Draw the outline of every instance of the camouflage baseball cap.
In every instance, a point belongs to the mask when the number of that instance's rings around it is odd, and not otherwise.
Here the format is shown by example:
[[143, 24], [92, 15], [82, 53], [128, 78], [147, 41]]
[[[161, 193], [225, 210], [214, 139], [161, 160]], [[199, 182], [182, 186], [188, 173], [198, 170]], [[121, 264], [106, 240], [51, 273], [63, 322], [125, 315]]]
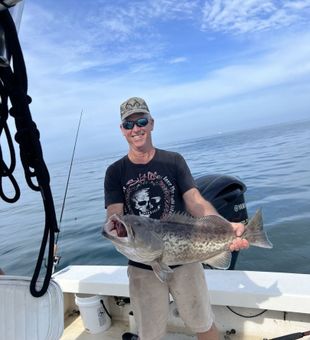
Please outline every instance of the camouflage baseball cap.
[[139, 113], [150, 114], [149, 108], [144, 100], [144, 99], [137, 97], [132, 97], [127, 100], [121, 104], [120, 109], [121, 120], [123, 120], [135, 113]]

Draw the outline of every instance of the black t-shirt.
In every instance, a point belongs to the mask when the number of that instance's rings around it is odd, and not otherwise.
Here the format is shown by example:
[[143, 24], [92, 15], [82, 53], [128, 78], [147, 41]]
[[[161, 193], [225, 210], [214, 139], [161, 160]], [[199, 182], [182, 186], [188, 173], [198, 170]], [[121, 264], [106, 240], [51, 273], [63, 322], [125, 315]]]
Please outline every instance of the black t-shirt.
[[158, 219], [176, 212], [181, 212], [185, 211], [184, 202], [182, 196], [185, 192], [195, 186], [195, 182], [183, 157], [179, 153], [157, 149], [153, 158], [148, 164], [133, 164], [126, 155], [108, 167], [106, 173], [104, 186], [105, 192], [105, 206], [116, 203], [124, 203], [124, 213], [147, 216], [153, 218]]

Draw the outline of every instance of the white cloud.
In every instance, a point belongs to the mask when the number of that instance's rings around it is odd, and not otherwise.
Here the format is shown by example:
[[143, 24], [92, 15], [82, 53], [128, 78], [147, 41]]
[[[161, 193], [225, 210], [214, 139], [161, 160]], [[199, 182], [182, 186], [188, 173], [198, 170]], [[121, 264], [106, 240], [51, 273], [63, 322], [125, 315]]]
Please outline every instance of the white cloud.
[[191, 17], [199, 5], [199, 1], [195, 0], [160, 0], [156, 1], [150, 1], [147, 6], [150, 10], [150, 16], [154, 17], [155, 16], [166, 20], [169, 19], [178, 19], [186, 17], [186, 18]]
[[[260, 40], [258, 36], [252, 46], [242, 45], [234, 59], [227, 54], [224, 43], [219, 55], [226, 57], [219, 64], [216, 58], [212, 59], [212, 68], [208, 66], [212, 51], [202, 38], [202, 34], [198, 29], [202, 11], [201, 1], [174, 1], [162, 0], [158, 2], [149, 1], [115, 2], [101, 2], [102, 6], [91, 6], [74, 11], [66, 10], [61, 13], [49, 8], [44, 9], [32, 2], [26, 2], [21, 28], [21, 39], [28, 71], [29, 93], [33, 99], [31, 110], [40, 130], [47, 157], [69, 159], [78, 118], [82, 108], [85, 112], [81, 128], [78, 150], [87, 155], [126, 147], [119, 130], [119, 103], [131, 96], [142, 96], [148, 101], [158, 123], [165, 120], [174, 121], [173, 133], [169, 134], [170, 139], [180, 138], [177, 134], [180, 117], [186, 119], [194, 113], [207, 120], [210, 126], [216, 124], [225, 110], [237, 113], [239, 108], [241, 121], [247, 105], [251, 105], [250, 117], [261, 117], [259, 110], [268, 108], [267, 101], [263, 102], [262, 93], [267, 93], [271, 104], [273, 92], [275, 101], [279, 101], [281, 88], [286, 95], [287, 111], [295, 105], [296, 92], [290, 92], [289, 88], [299, 85], [300, 93], [299, 99], [303, 101], [305, 107], [310, 107], [302, 90], [310, 81], [310, 34], [300, 31], [298, 36], [284, 32], [276, 37], [268, 36]], [[242, 29], [248, 32], [264, 25], [270, 29], [283, 27], [290, 3], [277, 8], [272, 1], [235, 1], [208, 1], [210, 8], [208, 21], [214, 24], [214, 30], [229, 30], [229, 26], [240, 33]], [[175, 31], [176, 20], [180, 23], [178, 30], [186, 24], [186, 29], [193, 29], [188, 36], [174, 37], [168, 40], [168, 33]], [[196, 56], [191, 50], [190, 43], [197, 39], [198, 51], [204, 58], [197, 67]], [[293, 11], [294, 15], [301, 15], [302, 1]], [[155, 130], [155, 134], [165, 141], [168, 137], [162, 135]], [[181, 46], [177, 51], [173, 45], [175, 41]], [[204, 116], [207, 109], [211, 116]], [[263, 12], [267, 17], [259, 19]], [[247, 28], [246, 24], [255, 26]], [[187, 72], [188, 77], [182, 77]]]
[[[275, 46], [269, 54], [247, 63], [226, 66], [215, 70], [199, 81], [183, 82], [168, 85], [156, 78], [154, 70], [147, 71], [143, 70], [134, 74], [125, 74], [109, 81], [97, 79], [92, 82], [68, 81], [64, 84], [59, 80], [53, 81], [46, 79], [43, 84], [46, 89], [52, 84], [49, 90], [43, 93], [41, 88], [33, 92], [34, 101], [31, 106], [42, 132], [42, 136], [55, 142], [49, 144], [53, 151], [59, 150], [57, 156], [69, 157], [77, 120], [81, 108], [85, 109], [85, 117], [82, 124], [81, 133], [84, 137], [81, 141], [80, 147], [84, 154], [97, 153], [120, 148], [125, 146], [118, 128], [119, 121], [118, 104], [130, 96], [138, 95], [146, 98], [158, 122], [164, 119], [172, 119], [175, 123], [175, 131], [179, 131], [178, 122], [191, 116], [195, 113], [205, 117], [203, 112], [208, 111], [211, 115], [210, 126], [214, 126], [214, 119], [219, 123], [218, 114], [210, 113], [219, 111], [224, 118], [223, 111], [240, 113], [238, 119], [242, 120], [241, 112], [246, 112], [246, 104], [252, 104], [247, 108], [251, 111], [246, 115], [248, 122], [250, 117], [254, 118], [263, 108], [267, 114], [273, 114], [272, 109], [281, 98], [279, 88], [290, 87], [304, 78], [309, 79], [310, 75], [310, 45], [304, 43], [310, 36], [306, 36], [298, 42], [294, 40], [294, 48], [300, 52], [295, 54], [290, 47], [293, 41], [289, 41], [283, 46]], [[296, 95], [285, 89], [286, 95], [287, 111], [291, 110], [295, 105]], [[273, 94], [276, 90], [277, 96], [273, 99], [274, 103], [267, 112], [268, 105], [258, 93], [266, 90], [271, 103]], [[169, 139], [180, 139], [176, 134], [170, 134]], [[302, 97], [302, 86], [299, 95], [305, 102], [308, 95]], [[164, 141], [168, 137], [160, 136], [160, 140]], [[66, 146], [63, 140], [69, 140]], [[309, 103], [303, 103], [309, 107]], [[198, 126], [194, 128], [199, 130]]]
[[217, 31], [230, 32], [238, 34], [248, 32], [263, 31], [261, 30], [275, 29], [295, 23], [301, 24], [307, 22], [306, 18], [310, 11], [310, 5], [307, 0], [296, 3], [292, 1], [288, 2], [284, 0], [280, 1], [268, 0], [215, 0], [211, 1], [206, 1], [203, 11], [202, 29], [205, 31], [210, 30]]
[[169, 61], [170, 64], [175, 64], [187, 62], [189, 60], [185, 57], [177, 57], [175, 58], [174, 58], [170, 60]]
[[299, 10], [308, 9], [310, 8], [310, 4], [309, 1], [305, 0], [298, 1], [294, 0], [290, 0], [292, 1], [287, 1], [283, 3], [284, 8], [293, 9]]

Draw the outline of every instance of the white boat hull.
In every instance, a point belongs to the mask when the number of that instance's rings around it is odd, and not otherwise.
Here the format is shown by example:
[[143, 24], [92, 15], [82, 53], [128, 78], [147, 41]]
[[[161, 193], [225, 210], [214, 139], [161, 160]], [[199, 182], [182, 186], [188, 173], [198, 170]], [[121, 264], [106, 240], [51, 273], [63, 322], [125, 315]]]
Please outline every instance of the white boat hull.
[[[99, 339], [120, 340], [122, 334], [129, 331], [135, 332], [136, 328], [130, 305], [127, 272], [127, 267], [117, 266], [69, 266], [54, 275], [47, 294], [38, 299], [31, 296], [29, 290], [30, 278], [5, 276], [0, 276], [0, 340], [48, 340]], [[221, 339], [230, 340], [270, 339], [293, 333], [302, 333], [310, 331], [310, 275], [300, 274], [234, 271], [205, 270], [212, 307], [215, 315], [215, 322], [221, 334]], [[75, 299], [76, 293], [82, 298], [87, 295], [102, 297], [112, 317], [112, 323], [108, 325], [107, 329], [97, 334], [89, 334], [85, 328], [84, 321], [79, 314]], [[166, 340], [188, 340], [196, 338], [185, 325], [179, 316], [174, 302], [171, 300]], [[308, 335], [302, 339], [310, 339]]]
[[[300, 274], [232, 271], [205, 270], [212, 305], [215, 316], [216, 324], [222, 335], [222, 339], [254, 339], [270, 339], [292, 333], [301, 332], [306, 332], [310, 330], [310, 275]], [[74, 303], [74, 297], [76, 293], [83, 294], [96, 294], [109, 297], [109, 309], [112, 316], [112, 328], [100, 334], [100, 339], [120, 339], [121, 334], [127, 331], [135, 331], [134, 320], [130, 314], [131, 310], [128, 301], [129, 294], [128, 289], [127, 268], [118, 266], [71, 266], [55, 274], [54, 278], [64, 290], [66, 315], [72, 314], [72, 310], [78, 308]], [[188, 339], [195, 338], [185, 326], [178, 315], [176, 307], [172, 301], [167, 331], [168, 333], [166, 339]], [[72, 339], [74, 332], [78, 333], [77, 337], [88, 338], [81, 319], [76, 318], [75, 322], [66, 327], [62, 340]], [[96, 339], [93, 334], [89, 339]], [[303, 338], [310, 339], [310, 335]], [[69, 318], [74, 319], [74, 315]]]

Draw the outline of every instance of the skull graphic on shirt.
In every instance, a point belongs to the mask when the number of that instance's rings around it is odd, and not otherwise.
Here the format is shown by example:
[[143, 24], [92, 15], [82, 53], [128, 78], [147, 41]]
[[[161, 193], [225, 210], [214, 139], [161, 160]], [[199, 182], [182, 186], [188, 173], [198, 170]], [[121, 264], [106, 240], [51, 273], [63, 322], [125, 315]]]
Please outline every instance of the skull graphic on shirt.
[[151, 196], [149, 191], [151, 190], [148, 188], [144, 188], [135, 192], [131, 199], [134, 205], [134, 207], [139, 213], [139, 215], [148, 216], [149, 216], [160, 209], [160, 205], [161, 197], [159, 196]]

